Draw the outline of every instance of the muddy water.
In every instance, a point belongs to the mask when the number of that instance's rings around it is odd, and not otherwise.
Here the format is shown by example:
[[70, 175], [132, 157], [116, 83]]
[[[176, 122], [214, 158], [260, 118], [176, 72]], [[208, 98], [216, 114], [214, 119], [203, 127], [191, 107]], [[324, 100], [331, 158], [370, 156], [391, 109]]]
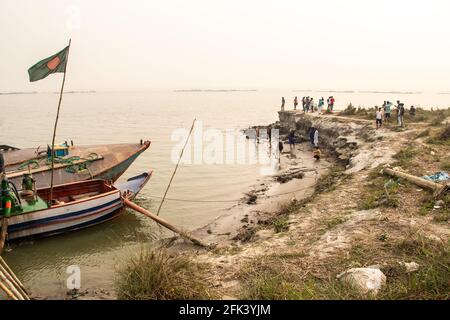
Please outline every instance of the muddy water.
[[[275, 91], [239, 92], [114, 92], [65, 94], [58, 132], [58, 141], [72, 140], [77, 144], [90, 144], [136, 142], [142, 138], [152, 140], [151, 148], [138, 158], [123, 178], [146, 171], [151, 167], [155, 170], [153, 178], [137, 200], [142, 206], [155, 211], [174, 167], [172, 151], [181, 140], [172, 141], [172, 135], [180, 128], [189, 129], [194, 117], [202, 124], [204, 132], [209, 129], [236, 130], [255, 124], [269, 123], [276, 120], [281, 96], [285, 95], [288, 105], [292, 95], [328, 96], [332, 94], [336, 97], [338, 107], [344, 106], [351, 101], [355, 105], [376, 105], [387, 99], [393, 100], [400, 99], [407, 104], [418, 104], [424, 106], [450, 106], [450, 95], [437, 94], [399, 95], [371, 94]], [[127, 255], [139, 249], [141, 242], [149, 242], [161, 236], [159, 228], [145, 218], [129, 212], [115, 220], [83, 231], [32, 242], [26, 242], [14, 245], [4, 254], [6, 259], [33, 294], [43, 297], [64, 298], [66, 294], [67, 267], [73, 265], [80, 266], [82, 290], [87, 289], [92, 293], [94, 287], [98, 291], [112, 292], [115, 270]], [[268, 151], [261, 145], [239, 161], [238, 156], [228, 164], [210, 164], [200, 161], [196, 164], [183, 164], [179, 169], [168, 195], [171, 200], [166, 202], [161, 212], [161, 216], [187, 229], [196, 229], [212, 221], [236, 203], [230, 200], [239, 199], [268, 170], [261, 170], [262, 166], [254, 163], [260, 153]], [[0, 143], [23, 147], [46, 146], [51, 140], [51, 133], [58, 96], [50, 93], [29, 95], [0, 95]], [[187, 152], [185, 159], [193, 159], [194, 155]], [[221, 202], [202, 202], [216, 200]]]

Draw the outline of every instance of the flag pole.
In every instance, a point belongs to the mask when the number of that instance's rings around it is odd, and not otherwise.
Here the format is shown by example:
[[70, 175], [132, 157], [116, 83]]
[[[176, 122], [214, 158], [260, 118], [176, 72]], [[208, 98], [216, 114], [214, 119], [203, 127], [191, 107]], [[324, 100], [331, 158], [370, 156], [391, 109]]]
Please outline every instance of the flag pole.
[[49, 205], [51, 208], [52, 204], [53, 194], [54, 172], [54, 167], [55, 149], [54, 151], [55, 144], [55, 140], [57, 125], [59, 117], [60, 109], [62, 98], [64, 87], [67, 69], [67, 64], [69, 56], [71, 41], [71, 39], [69, 39], [69, 43], [66, 60], [66, 65], [65, 66], [62, 84], [60, 94], [57, 111], [54, 127], [52, 142], [51, 153], [51, 181], [50, 192]]

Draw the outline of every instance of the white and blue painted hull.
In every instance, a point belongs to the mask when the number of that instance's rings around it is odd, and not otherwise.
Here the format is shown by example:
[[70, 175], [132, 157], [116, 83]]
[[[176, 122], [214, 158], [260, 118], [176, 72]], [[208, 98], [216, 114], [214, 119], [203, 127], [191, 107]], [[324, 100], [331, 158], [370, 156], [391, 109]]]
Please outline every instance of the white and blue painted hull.
[[151, 176], [151, 172], [128, 179], [125, 183], [112, 188], [111, 191], [84, 199], [54, 206], [50, 208], [13, 216], [8, 219], [7, 237], [8, 241], [26, 238], [45, 237], [74, 231], [92, 226], [106, 221], [115, 218], [123, 212], [123, 207], [122, 196], [126, 194], [128, 199], [133, 199], [137, 194], [145, 185]]

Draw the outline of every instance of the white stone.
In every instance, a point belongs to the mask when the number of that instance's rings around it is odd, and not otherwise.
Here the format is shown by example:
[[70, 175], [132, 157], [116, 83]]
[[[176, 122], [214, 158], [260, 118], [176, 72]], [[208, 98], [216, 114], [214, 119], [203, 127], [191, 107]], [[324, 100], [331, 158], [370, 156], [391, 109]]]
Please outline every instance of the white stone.
[[406, 269], [406, 273], [409, 273], [417, 271], [419, 269], [420, 265], [414, 262], [407, 263], [403, 262], [399, 262], [399, 264], [403, 265]]
[[375, 268], [352, 268], [338, 275], [337, 278], [341, 281], [345, 282], [352, 285], [362, 293], [371, 293], [376, 295], [381, 288], [386, 284], [386, 277], [379, 269]]

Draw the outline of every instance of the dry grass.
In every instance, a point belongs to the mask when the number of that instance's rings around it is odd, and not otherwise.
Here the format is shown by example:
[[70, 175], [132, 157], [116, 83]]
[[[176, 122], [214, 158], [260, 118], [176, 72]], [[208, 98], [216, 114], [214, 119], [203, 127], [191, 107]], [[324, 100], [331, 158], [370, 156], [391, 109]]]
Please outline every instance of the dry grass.
[[169, 300], [206, 299], [211, 298], [205, 282], [200, 275], [201, 270], [201, 266], [195, 264], [188, 259], [180, 256], [172, 257], [163, 249], [154, 250], [142, 248], [140, 252], [132, 256], [120, 269], [116, 281], [117, 295], [120, 300]]
[[[396, 240], [386, 237], [378, 244], [365, 242], [356, 244], [351, 248], [347, 255], [336, 256], [325, 263], [312, 266], [304, 252], [264, 256], [250, 262], [241, 270], [239, 277], [243, 283], [241, 298], [246, 299], [280, 300], [339, 299], [378, 299], [382, 300], [399, 299], [440, 299], [445, 300], [450, 298], [450, 248], [448, 244], [434, 242], [416, 234], [409, 234], [404, 237]], [[347, 268], [362, 267], [381, 262], [381, 270], [387, 277], [387, 283], [377, 296], [362, 294], [352, 287], [337, 280], [336, 275]], [[419, 264], [419, 270], [412, 273], [407, 273], [405, 267], [398, 263], [401, 261], [413, 261]]]

